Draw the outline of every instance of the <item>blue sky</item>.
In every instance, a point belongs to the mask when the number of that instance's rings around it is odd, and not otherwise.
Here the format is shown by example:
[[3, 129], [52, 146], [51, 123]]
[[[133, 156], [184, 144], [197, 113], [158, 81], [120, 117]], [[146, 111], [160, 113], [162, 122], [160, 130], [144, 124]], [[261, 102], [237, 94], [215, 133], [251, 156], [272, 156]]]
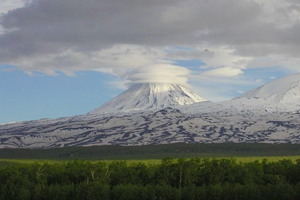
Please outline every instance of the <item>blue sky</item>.
[[[0, 119], [0, 123], [6, 123], [20, 121], [32, 120], [44, 118], [52, 118], [72, 116], [86, 113], [98, 107], [123, 91], [124, 90], [111, 84], [119, 79], [114, 76], [104, 73], [92, 71], [78, 72], [75, 77], [71, 77], [58, 72], [58, 76], [51, 76], [40, 73], [36, 73], [33, 77], [16, 68], [6, 65], [0, 65], [0, 87], [1, 101], [0, 108], [1, 112]], [[245, 92], [267, 82], [289, 74], [287, 71], [279, 67], [271, 67], [266, 69], [246, 70], [244, 75], [246, 79], [255, 84], [245, 85], [236, 85], [230, 89], [223, 90], [220, 95], [229, 98], [240, 95], [240, 91]], [[197, 66], [201, 61], [190, 60], [190, 61], [176, 63], [188, 68]], [[202, 82], [200, 87], [215, 88], [220, 87], [219, 82], [215, 83], [213, 82]], [[190, 81], [196, 90], [199, 79]], [[260, 81], [255, 83], [255, 79]], [[206, 97], [197, 92], [201, 96]]]
[[2, 0], [0, 7], [0, 124], [11, 122], [44, 118], [52, 118], [84, 114], [96, 108], [123, 91], [131, 84], [148, 82], [181, 84], [191, 88], [198, 95], [214, 102], [228, 100], [263, 84], [289, 74], [299, 72], [300, 54], [300, 2], [292, 0], [256, 0], [250, 1], [230, 0], [214, 1], [200, 0], [182, 1], [178, 0], [152, 1], [118, 0], [114, 1], [76, 0]]
[[[7, 72], [0, 71], [0, 88], [1, 100], [0, 109], [1, 113], [0, 118], [0, 123], [5, 123], [18, 121], [31, 120], [43, 118], [54, 118], [84, 114], [99, 106], [121, 92], [122, 90], [118, 88], [109, 86], [108, 82], [114, 80], [115, 78], [99, 72], [78, 72], [75, 77], [68, 77], [61, 73], [57, 76], [49, 76], [42, 74], [37, 74], [31, 77], [20, 70], [15, 70]], [[8, 66], [1, 66], [0, 69], [7, 69]]]

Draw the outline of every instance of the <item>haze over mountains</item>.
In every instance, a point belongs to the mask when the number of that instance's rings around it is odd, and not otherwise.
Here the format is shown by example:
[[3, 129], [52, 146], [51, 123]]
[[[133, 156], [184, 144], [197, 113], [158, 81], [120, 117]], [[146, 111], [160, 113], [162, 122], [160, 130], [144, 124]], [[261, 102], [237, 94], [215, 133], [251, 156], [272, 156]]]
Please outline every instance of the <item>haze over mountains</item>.
[[190, 143], [199, 142], [205, 143], [238, 142], [285, 143], [300, 143], [300, 74], [298, 73], [273, 81], [232, 100], [219, 103], [209, 102], [180, 85], [168, 84], [140, 84], [134, 85], [126, 91], [102, 106], [85, 115], [56, 119], [46, 119], [2, 125], [0, 127], [0, 148], [49, 148], [79, 145], [83, 146], [100, 145], [131, 145], [166, 144], [180, 142]]

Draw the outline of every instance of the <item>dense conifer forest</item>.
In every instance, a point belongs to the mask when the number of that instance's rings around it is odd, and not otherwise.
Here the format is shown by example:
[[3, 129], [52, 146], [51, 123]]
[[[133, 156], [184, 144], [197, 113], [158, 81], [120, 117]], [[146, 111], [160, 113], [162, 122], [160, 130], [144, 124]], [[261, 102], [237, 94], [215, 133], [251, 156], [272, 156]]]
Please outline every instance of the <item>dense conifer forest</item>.
[[61, 200], [68, 199], [72, 200], [81, 199], [94, 200], [98, 199], [105, 200], [177, 200], [194, 200], [199, 199], [203, 200], [234, 199], [240, 200], [247, 199], [268, 199], [272, 200], [281, 199], [300, 199], [300, 160], [293, 162], [290, 160], [283, 160], [276, 162], [270, 162], [267, 160], [243, 163], [232, 159], [207, 159], [209, 158], [178, 159], [164, 158], [160, 164], [152, 165], [147, 165], [143, 163], [132, 163], [128, 165], [126, 161], [100, 162], [91, 162], [77, 159], [73, 161], [54, 163], [39, 163], [24, 165], [18, 165], [0, 168], [0, 199], [7, 200], [38, 200]]

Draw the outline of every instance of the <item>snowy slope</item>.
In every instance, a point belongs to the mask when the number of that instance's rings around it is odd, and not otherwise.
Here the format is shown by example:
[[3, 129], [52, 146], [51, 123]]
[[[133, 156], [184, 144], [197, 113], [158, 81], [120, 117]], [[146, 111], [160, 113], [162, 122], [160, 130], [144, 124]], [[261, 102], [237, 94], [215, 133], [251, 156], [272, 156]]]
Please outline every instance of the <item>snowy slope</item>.
[[300, 73], [296, 73], [279, 79], [268, 83], [260, 87], [250, 91], [241, 96], [237, 97], [230, 101], [222, 102], [222, 109], [227, 109], [231, 108], [239, 111], [243, 111], [247, 110], [253, 112], [299, 112], [300, 108]]
[[250, 99], [257, 99], [270, 101], [275, 103], [290, 104], [299, 104], [300, 102], [300, 73], [296, 73], [298, 74], [293, 74], [279, 79], [268, 83], [256, 89], [252, 90], [241, 96], [235, 99], [243, 99], [241, 98]]
[[263, 115], [266, 113], [286, 113], [284, 112], [300, 113], [300, 73], [296, 73], [279, 79], [268, 83], [262, 86], [252, 90], [242, 95], [231, 100], [217, 103], [208, 102], [202, 103], [196, 103], [192, 105], [178, 107], [182, 112], [189, 113], [215, 113], [220, 112], [227, 113], [230, 115], [234, 115], [238, 113], [251, 113], [254, 115]]
[[235, 142], [289, 143], [300, 143], [300, 74], [294, 74], [264, 85], [232, 100], [216, 103], [206, 101], [180, 85], [158, 84], [143, 84], [135, 85], [103, 106], [85, 115], [49, 120], [49, 119], [0, 125], [0, 148], [49, 148], [69, 146], [116, 145], [168, 144], [179, 142], [191, 143], [195, 142], [208, 143]]
[[184, 113], [177, 109], [168, 107], [157, 111], [148, 111], [140, 113], [131, 113], [121, 116], [98, 116], [98, 118], [82, 120], [80, 118], [56, 120], [56, 121], [49, 120], [26, 122], [0, 126], [0, 148], [50, 148], [72, 146], [117, 145], [131, 146], [134, 145], [159, 144], [168, 144], [181, 142], [188, 143], [212, 143], [235, 142], [287, 143], [300, 143], [300, 115], [296, 113], [266, 113], [262, 114], [252, 113], [231, 113], [223, 112], [192, 114], [188, 113]]
[[94, 114], [94, 115], [106, 113], [119, 112], [123, 112], [143, 110], [152, 110], [164, 108], [169, 106], [180, 105], [190, 105], [198, 102], [207, 101], [200, 97], [186, 88], [180, 85], [172, 84], [158, 84], [148, 83], [146, 84], [136, 84], [131, 87], [127, 90], [113, 99], [102, 106], [90, 112], [89, 114]]

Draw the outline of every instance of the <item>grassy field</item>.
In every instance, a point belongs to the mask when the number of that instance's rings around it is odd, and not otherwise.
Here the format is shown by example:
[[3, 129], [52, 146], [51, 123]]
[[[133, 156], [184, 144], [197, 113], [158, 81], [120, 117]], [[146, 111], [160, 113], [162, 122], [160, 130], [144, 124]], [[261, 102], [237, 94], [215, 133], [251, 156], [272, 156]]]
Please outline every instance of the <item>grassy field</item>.
[[75, 159], [80, 159], [89, 160], [95, 162], [100, 161], [111, 162], [117, 160], [126, 160], [129, 164], [131, 163], [142, 162], [148, 164], [156, 164], [160, 163], [162, 158], [168, 157], [175, 158], [192, 158], [196, 157], [203, 158], [233, 158], [240, 162], [249, 162], [257, 160], [261, 161], [265, 158], [272, 162], [284, 159], [288, 159], [295, 161], [300, 158], [300, 145], [296, 144], [261, 144], [255, 143], [251, 144], [247, 143], [241, 143], [237, 144], [233, 143], [225, 143], [221, 144], [181, 144], [159, 145], [152, 145], [128, 147], [120, 146], [105, 146], [83, 147], [70, 147], [51, 149], [0, 149], [0, 167], [7, 166], [12, 166], [18, 164], [28, 164], [36, 162], [46, 162], [50, 163], [71, 161]]
[[[37, 163], [41, 164], [46, 163], [52, 164], [53, 163], [72, 162], [72, 160], [51, 160], [23, 159], [0, 159], [0, 168], [2, 167], [6, 167], [20, 165], [28, 165], [32, 164]], [[296, 160], [300, 159], [300, 156], [270, 156], [268, 157], [218, 157], [213, 157], [216, 159], [222, 159], [224, 158], [233, 159], [239, 162], [245, 163], [257, 161], [262, 162], [265, 158], [269, 162], [275, 162], [286, 159], [291, 160], [296, 163]], [[137, 160], [94, 160], [90, 162], [97, 162], [101, 161], [103, 162], [110, 163], [116, 161], [126, 161], [129, 165], [133, 163], [144, 163], [148, 165], [153, 165], [159, 164], [161, 163], [161, 159], [146, 159], [142, 160], [141, 159]]]
[[300, 144], [261, 144], [255, 143], [251, 144], [247, 143], [223, 143], [221, 144], [180, 144], [158, 145], [132, 146], [124, 147], [126, 146], [104, 146], [82, 147], [70, 147], [51, 149], [0, 149], [0, 159], [22, 159], [29, 160], [33, 159], [40, 160], [73, 160], [76, 158], [88, 160], [152, 160], [161, 159], [166, 157], [179, 158], [204, 157], [258, 157], [281, 156], [296, 156], [300, 155]]

